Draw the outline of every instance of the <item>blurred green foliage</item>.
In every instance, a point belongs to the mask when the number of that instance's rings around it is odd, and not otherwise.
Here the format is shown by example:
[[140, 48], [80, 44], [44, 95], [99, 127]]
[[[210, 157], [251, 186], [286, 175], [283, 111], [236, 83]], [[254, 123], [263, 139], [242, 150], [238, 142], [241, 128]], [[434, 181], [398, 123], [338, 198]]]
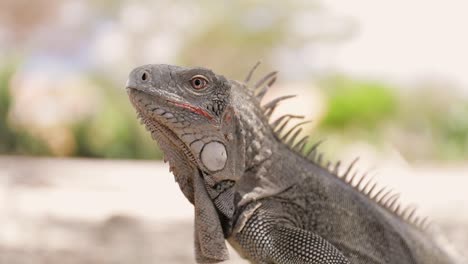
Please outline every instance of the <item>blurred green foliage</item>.
[[[395, 146], [406, 159], [413, 160], [463, 160], [468, 158], [468, 100], [460, 95], [456, 90], [449, 87], [432, 89], [424, 86], [420, 87], [413, 87], [408, 93], [401, 87], [394, 87], [382, 82], [375, 81], [359, 80], [342, 76], [334, 76], [323, 79], [321, 83], [325, 93], [327, 102], [327, 109], [316, 130], [311, 133], [322, 138], [337, 138], [337, 144], [349, 144], [357, 140], [371, 142], [376, 146], [389, 143]], [[338, 147], [332, 143], [331, 151]]]
[[0, 154], [20, 154], [45, 155], [49, 154], [46, 146], [39, 140], [26, 131], [22, 129], [14, 127], [9, 120], [9, 111], [12, 104], [12, 98], [9, 84], [16, 69], [16, 63], [13, 62], [7, 63], [2, 67], [0, 67]]
[[[320, 25], [325, 13], [319, 1], [224, 1], [206, 0], [195, 2], [166, 0], [162, 1], [99, 0], [87, 2], [81, 8], [92, 11], [83, 13], [79, 24], [69, 23], [65, 25], [47, 20], [49, 12], [60, 6], [55, 4], [36, 3], [33, 8], [36, 19], [31, 20], [28, 14], [24, 23], [9, 23], [8, 28], [14, 28], [19, 41], [34, 35], [37, 29], [56, 28], [47, 33], [41, 32], [48, 41], [42, 43], [33, 37], [30, 45], [12, 45], [10, 49], [24, 56], [24, 64], [13, 61], [0, 61], [0, 154], [63, 155], [86, 157], [150, 159], [158, 159], [163, 156], [149, 134], [138, 121], [124, 90], [120, 88], [129, 69], [136, 65], [166, 60], [170, 63], [203, 66], [237, 79], [243, 78], [247, 71], [257, 60], [262, 59], [265, 72], [272, 67], [282, 67], [285, 72], [292, 63], [282, 56], [298, 61], [299, 68], [304, 68], [303, 77], [313, 73], [311, 65], [305, 68], [304, 54], [310, 54], [310, 48], [319, 41], [342, 40], [352, 32], [346, 27], [335, 32], [320, 30], [321, 26], [302, 27], [311, 21]], [[321, 80], [327, 108], [316, 130], [310, 132], [314, 137], [325, 138], [341, 137], [340, 145], [350, 143], [358, 139], [379, 145], [383, 142], [391, 142], [408, 159], [468, 159], [468, 101], [451, 92], [450, 87], [439, 87], [435, 89], [404, 89], [381, 82], [342, 76], [332, 76]], [[74, 50], [78, 54], [75, 59], [66, 54], [58, 66], [70, 66], [79, 79], [91, 80], [92, 87], [96, 86], [97, 108], [66, 124], [56, 124], [39, 133], [26, 125], [18, 126], [10, 113], [15, 100], [11, 95], [10, 81], [14, 74], [34, 64], [40, 69], [49, 60], [41, 56], [31, 56], [43, 53], [52, 58], [58, 55], [55, 50], [69, 51]], [[69, 31], [75, 38], [63, 42], [60, 32]], [[87, 66], [91, 73], [76, 65], [82, 63], [82, 57], [90, 59]], [[10, 13], [21, 13], [23, 7], [19, 5], [13, 10], [5, 10]], [[55, 133], [64, 134], [63, 138], [50, 143], [50, 138], [54, 139]], [[40, 74], [49, 80], [53, 79], [45, 69]], [[65, 150], [56, 151], [57, 144], [64, 145]], [[43, 47], [53, 46], [53, 53]], [[32, 49], [30, 53], [23, 50], [27, 46]], [[153, 10], [158, 10], [158, 16], [153, 15]], [[40, 22], [47, 26], [37, 27]], [[48, 138], [43, 135], [52, 131]]]
[[441, 153], [438, 157], [444, 159], [457, 159], [461, 157], [468, 158], [468, 102], [463, 105], [459, 106], [457, 110], [449, 112], [447, 116], [439, 116], [437, 119], [434, 128], [443, 128], [440, 132], [440, 138], [446, 140], [440, 140], [436, 143], [438, 144], [437, 148], [440, 149]]
[[362, 127], [368, 129], [375, 129], [380, 124], [388, 120], [394, 116], [398, 107], [398, 101], [394, 90], [382, 83], [374, 81], [355, 80], [344, 77], [333, 77], [322, 83], [328, 98], [328, 105], [327, 112], [321, 123], [322, 128], [335, 129], [339, 130], [348, 128], [352, 126]]
[[320, 12], [321, 8], [319, 1], [287, 1], [279, 2], [262, 0], [258, 1], [224, 1], [206, 0], [201, 2], [203, 13], [211, 14], [210, 19], [201, 21], [204, 27], [197, 27], [197, 34], [188, 34], [186, 39], [182, 44], [181, 51], [178, 56], [178, 62], [183, 65], [192, 65], [197, 66], [202, 65], [236, 78], [243, 78], [246, 73], [246, 65], [253, 66], [259, 59], [264, 61], [263, 67], [270, 67], [278, 52], [290, 52], [303, 49], [308, 43], [325, 39], [330, 36], [323, 33], [317, 33], [312, 30], [306, 34], [293, 32], [293, 26], [299, 16], [312, 15]]
[[398, 125], [404, 128], [410, 140], [400, 140], [402, 144], [399, 148], [406, 149], [406, 153], [412, 153], [414, 159], [462, 160], [468, 159], [468, 100], [462, 96], [455, 90], [449, 88], [441, 89], [442, 88], [433, 89], [425, 87], [421, 88], [403, 96], [398, 118]]
[[162, 159], [162, 154], [148, 133], [138, 121], [135, 112], [131, 106], [124, 90], [116, 88], [111, 82], [98, 77], [94, 79], [100, 89], [102, 100], [99, 101], [99, 108], [94, 115], [84, 120], [77, 123], [73, 128], [76, 145], [75, 155], [79, 156], [113, 158], [156, 159]]
[[[72, 124], [74, 143], [70, 155], [84, 157], [117, 158], [154, 159], [162, 159], [162, 154], [142, 125], [137, 121], [135, 113], [129, 102], [123, 89], [117, 89], [111, 82], [101, 79], [95, 78], [102, 99], [99, 104], [99, 109], [91, 116], [82, 120], [78, 120]], [[33, 135], [24, 128], [15, 127], [15, 123], [8, 119], [13, 100], [10, 91], [10, 82], [15, 70], [15, 64], [10, 62], [9, 67], [0, 68], [0, 154], [33, 155], [52, 155], [51, 151], [47, 144], [38, 135]]]
[[[325, 94], [327, 109], [316, 131], [311, 132], [314, 137], [329, 138], [341, 137], [348, 140], [341, 140], [339, 144], [347, 144], [359, 139], [379, 145], [383, 142], [392, 142], [406, 158], [413, 160], [418, 159], [458, 160], [468, 158], [468, 101], [447, 92], [443, 96], [433, 91], [425, 89], [415, 89], [410, 93], [397, 93], [403, 90], [375, 81], [359, 80], [341, 76], [334, 76], [321, 82]], [[72, 151], [66, 155], [83, 157], [133, 159], [160, 159], [163, 155], [148, 133], [138, 121], [134, 109], [130, 104], [124, 90], [119, 88], [110, 80], [98, 75], [90, 78], [98, 91], [99, 100], [98, 108], [90, 115], [83, 119], [75, 120], [70, 127], [73, 137]], [[52, 155], [52, 151], [41, 137], [15, 125], [12, 121], [10, 112], [13, 101], [9, 85], [16, 68], [14, 62], [0, 69], [0, 154]]]

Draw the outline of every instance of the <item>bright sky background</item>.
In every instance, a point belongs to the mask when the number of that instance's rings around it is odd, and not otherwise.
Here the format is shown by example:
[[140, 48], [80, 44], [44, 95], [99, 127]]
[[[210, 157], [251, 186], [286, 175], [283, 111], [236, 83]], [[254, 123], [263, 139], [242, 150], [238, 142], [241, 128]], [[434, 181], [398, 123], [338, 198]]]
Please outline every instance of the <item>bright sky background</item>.
[[360, 76], [377, 77], [401, 81], [410, 81], [421, 79], [441, 79], [451, 81], [468, 91], [468, 1], [464, 0], [348, 0], [323, 0], [324, 5], [334, 13], [353, 18], [357, 23], [357, 31], [352, 39], [338, 46], [331, 59], [331, 66], [342, 71]]

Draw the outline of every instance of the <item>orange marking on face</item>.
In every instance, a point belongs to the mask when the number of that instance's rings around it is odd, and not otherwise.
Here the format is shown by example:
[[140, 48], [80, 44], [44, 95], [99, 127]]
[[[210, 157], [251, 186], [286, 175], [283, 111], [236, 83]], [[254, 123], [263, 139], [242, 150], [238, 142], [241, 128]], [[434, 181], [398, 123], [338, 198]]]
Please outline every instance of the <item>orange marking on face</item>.
[[230, 122], [232, 118], [231, 113], [229, 110], [228, 114], [227, 112], [224, 118], [224, 119], [226, 122]]
[[197, 107], [184, 103], [182, 103], [171, 101], [173, 104], [179, 107], [181, 107], [199, 115], [201, 115], [211, 120], [213, 119], [213, 116], [204, 110], [204, 109]]

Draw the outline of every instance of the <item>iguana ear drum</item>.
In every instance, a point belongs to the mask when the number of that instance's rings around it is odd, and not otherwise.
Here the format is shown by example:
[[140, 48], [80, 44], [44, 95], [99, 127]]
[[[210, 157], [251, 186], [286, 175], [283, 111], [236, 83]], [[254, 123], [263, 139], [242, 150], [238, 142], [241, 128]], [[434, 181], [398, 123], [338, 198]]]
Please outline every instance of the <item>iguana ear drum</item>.
[[213, 172], [221, 170], [225, 167], [227, 159], [227, 152], [225, 146], [221, 143], [217, 141], [213, 141], [204, 145], [200, 155], [203, 165], [209, 170]]

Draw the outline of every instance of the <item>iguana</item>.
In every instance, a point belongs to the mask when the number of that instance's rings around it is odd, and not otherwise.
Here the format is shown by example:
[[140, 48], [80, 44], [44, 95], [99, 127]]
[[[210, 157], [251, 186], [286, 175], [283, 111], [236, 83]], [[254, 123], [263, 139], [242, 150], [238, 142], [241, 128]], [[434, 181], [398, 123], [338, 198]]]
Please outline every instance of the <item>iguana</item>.
[[131, 72], [126, 85], [129, 98], [142, 122], [160, 146], [183, 193], [195, 207], [195, 258], [198, 263], [216, 263], [229, 259], [226, 239], [240, 255], [254, 263], [327, 263], [331, 264], [346, 263], [457, 263], [424, 228], [424, 221], [416, 217], [413, 209], [402, 209], [399, 205], [397, 196], [383, 189], [378, 189], [375, 183], [355, 174], [354, 162], [344, 170], [340, 168], [340, 163], [324, 166], [316, 144], [304, 155], [307, 138], [296, 140], [301, 130], [300, 124], [286, 131], [286, 124], [299, 116], [285, 115], [273, 121], [269, 120], [278, 103], [291, 96], [280, 97], [261, 106], [261, 99], [276, 79], [276, 72], [272, 72], [251, 86], [250, 80], [257, 65], [252, 68], [244, 82], [230, 80], [205, 68], [189, 68], [162, 64], [141, 66]]

